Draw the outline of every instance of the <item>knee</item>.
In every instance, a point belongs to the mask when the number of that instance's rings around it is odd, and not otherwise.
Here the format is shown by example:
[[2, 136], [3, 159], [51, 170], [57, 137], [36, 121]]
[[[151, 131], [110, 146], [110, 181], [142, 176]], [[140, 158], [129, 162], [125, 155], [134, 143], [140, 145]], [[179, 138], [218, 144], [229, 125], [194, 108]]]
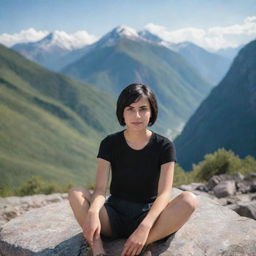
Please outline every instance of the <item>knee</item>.
[[86, 189], [82, 186], [76, 186], [74, 187], [70, 189], [69, 188], [68, 195], [68, 200], [70, 201], [75, 197], [81, 196], [83, 197], [90, 202], [91, 200], [91, 193]]
[[193, 212], [198, 206], [198, 200], [196, 195], [191, 192], [187, 191], [183, 192], [182, 191], [181, 198], [182, 202], [187, 208]]

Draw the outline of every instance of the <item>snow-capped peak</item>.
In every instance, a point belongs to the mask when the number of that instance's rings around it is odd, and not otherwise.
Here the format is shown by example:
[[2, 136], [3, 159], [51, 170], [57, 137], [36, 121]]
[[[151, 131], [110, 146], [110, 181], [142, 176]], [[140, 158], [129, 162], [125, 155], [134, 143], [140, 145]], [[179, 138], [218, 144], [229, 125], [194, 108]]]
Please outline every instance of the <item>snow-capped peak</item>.
[[163, 38], [156, 34], [152, 32], [146, 28], [146, 29], [139, 31], [138, 34], [143, 38], [148, 41], [152, 43], [156, 43], [157, 44], [168, 48], [172, 50], [173, 50], [172, 45], [173, 44], [169, 42], [164, 40]]
[[193, 43], [186, 41], [179, 43], [176, 44], [176, 48], [179, 50], [185, 48], [193, 46], [195, 46]]
[[130, 38], [133, 37], [137, 37], [139, 36], [136, 30], [132, 28], [125, 25], [121, 25], [117, 27], [112, 30], [112, 32], [117, 34], [118, 35]]
[[139, 35], [147, 40], [154, 42], [159, 43], [163, 41], [163, 39], [158, 36], [159, 35], [154, 34], [148, 30], [146, 29], [142, 30], [138, 32]]
[[137, 40], [142, 39], [138, 34], [136, 30], [132, 28], [125, 25], [121, 25], [116, 27], [115, 28], [103, 36], [97, 43], [98, 46], [109, 46], [114, 44], [121, 38], [128, 38], [133, 40]]
[[86, 31], [79, 31], [73, 34], [67, 34], [66, 32], [62, 31], [55, 31], [50, 33], [45, 37], [36, 43], [38, 44], [38, 45], [41, 49], [48, 50], [55, 47], [61, 48], [67, 50], [72, 50], [80, 48], [92, 43], [96, 40], [96, 37], [88, 34]]

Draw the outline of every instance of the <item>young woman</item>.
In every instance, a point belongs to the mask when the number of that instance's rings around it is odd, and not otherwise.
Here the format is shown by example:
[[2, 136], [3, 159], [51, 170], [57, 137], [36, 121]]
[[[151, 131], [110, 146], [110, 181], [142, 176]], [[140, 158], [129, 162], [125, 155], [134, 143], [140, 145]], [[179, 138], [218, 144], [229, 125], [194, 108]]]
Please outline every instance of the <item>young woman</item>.
[[[128, 256], [139, 255], [152, 242], [165, 238], [179, 229], [189, 218], [197, 205], [196, 196], [188, 191], [182, 193], [174, 199], [170, 201], [170, 194], [173, 181], [174, 165], [176, 161], [175, 145], [167, 138], [149, 130], [147, 126], [152, 126], [157, 118], [158, 110], [156, 98], [150, 88], [141, 84], [129, 84], [121, 93], [118, 99], [116, 112], [119, 123], [127, 129], [111, 134], [102, 140], [99, 148], [95, 190], [92, 196], [84, 187], [78, 186], [71, 189], [68, 196], [71, 207], [78, 222], [83, 229], [83, 233], [91, 248], [94, 256], [106, 256], [102, 243], [101, 237], [110, 239], [127, 238], [121, 256]], [[110, 188], [110, 195], [105, 202], [106, 191], [110, 169], [112, 176]]]

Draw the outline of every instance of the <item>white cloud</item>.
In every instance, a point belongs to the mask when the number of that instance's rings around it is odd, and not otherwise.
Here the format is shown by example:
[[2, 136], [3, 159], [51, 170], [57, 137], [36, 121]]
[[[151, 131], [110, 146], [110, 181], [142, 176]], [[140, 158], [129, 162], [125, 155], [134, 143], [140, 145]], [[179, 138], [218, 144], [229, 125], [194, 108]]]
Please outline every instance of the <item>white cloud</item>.
[[78, 31], [73, 34], [70, 34], [69, 36], [71, 41], [75, 48], [79, 48], [84, 46], [85, 45], [91, 44], [97, 40], [98, 38], [96, 36], [88, 34], [86, 31]]
[[57, 45], [63, 48], [65, 48], [69, 50], [76, 49], [83, 47], [96, 41], [97, 39], [94, 35], [90, 35], [85, 31], [78, 31], [73, 34], [69, 34], [63, 31], [54, 31], [53, 33], [53, 37], [50, 42], [44, 42], [47, 44], [41, 45], [41, 47], [45, 47], [47, 48], [53, 45]]
[[[70, 48], [79, 48], [92, 43], [97, 40], [97, 37], [93, 35], [88, 34], [86, 31], [78, 31], [72, 34], [67, 34], [66, 32], [62, 31], [54, 31], [55, 36], [55, 40], [53, 41], [56, 41], [61, 44], [65, 47], [69, 49]], [[19, 33], [11, 34], [7, 34], [5, 33], [0, 35], [0, 42], [8, 47], [13, 46], [13, 45], [18, 43], [33, 42], [40, 40], [49, 34], [49, 32], [47, 31], [37, 31], [33, 28], [28, 29], [20, 31]]]
[[236, 24], [231, 26], [221, 27], [218, 26], [207, 29], [194, 28], [190, 27], [172, 31], [170, 31], [165, 27], [150, 23], [145, 26], [145, 30], [146, 29], [162, 38], [163, 39], [169, 42], [177, 43], [187, 41], [189, 41], [208, 49], [215, 50], [222, 48], [232, 47], [236, 47], [240, 45], [248, 42], [256, 38], [256, 16], [251, 16], [246, 18], [245, 17], [243, 24]]
[[0, 43], [4, 44], [5, 46], [9, 47], [17, 43], [30, 42], [38, 41], [39, 40], [46, 36], [49, 32], [47, 31], [37, 31], [33, 28], [28, 28], [30, 29], [19, 31], [21, 32], [13, 34], [9, 34], [5, 33], [0, 35]]

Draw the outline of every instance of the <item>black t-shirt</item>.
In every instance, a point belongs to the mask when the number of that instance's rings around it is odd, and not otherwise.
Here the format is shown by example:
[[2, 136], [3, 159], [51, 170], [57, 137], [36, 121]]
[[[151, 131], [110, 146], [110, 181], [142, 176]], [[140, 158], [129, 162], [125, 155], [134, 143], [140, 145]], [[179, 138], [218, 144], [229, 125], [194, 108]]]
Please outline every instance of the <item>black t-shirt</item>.
[[119, 132], [109, 135], [101, 141], [97, 158], [105, 159], [111, 163], [112, 178], [110, 186], [110, 193], [115, 196], [128, 200], [138, 202], [152, 202], [157, 196], [159, 178], [161, 165], [168, 162], [175, 161], [176, 163], [176, 152], [174, 144], [167, 138], [152, 131], [152, 134], [148, 143], [143, 149], [139, 150], [132, 149], [127, 143], [124, 134], [124, 130]]

